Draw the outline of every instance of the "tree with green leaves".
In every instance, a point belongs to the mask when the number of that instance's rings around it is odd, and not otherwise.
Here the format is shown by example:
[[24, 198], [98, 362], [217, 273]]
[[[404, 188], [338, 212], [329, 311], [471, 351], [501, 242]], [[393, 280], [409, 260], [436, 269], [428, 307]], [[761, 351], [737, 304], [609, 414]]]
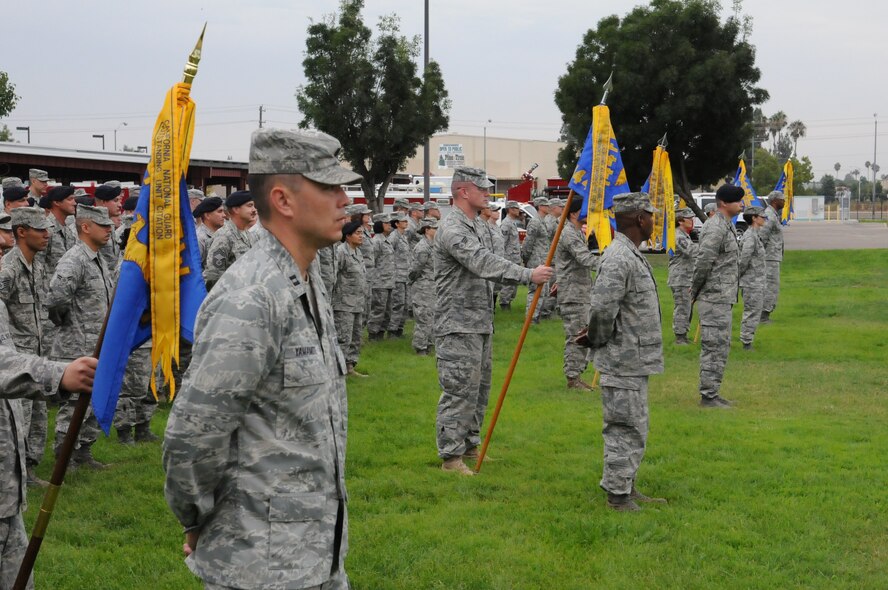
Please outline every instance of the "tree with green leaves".
[[[764, 148], [759, 148], [755, 155], [756, 166], [753, 181], [753, 185], [758, 195], [764, 197], [774, 189], [783, 170], [785, 160], [781, 160]], [[800, 159], [792, 158], [793, 170], [793, 190], [795, 195], [802, 195], [810, 193], [810, 189], [805, 189], [804, 185], [814, 179], [812, 163], [808, 157], [804, 156]]]
[[3, 71], [0, 71], [0, 118], [8, 116], [14, 109], [17, 103], [19, 97], [15, 93], [15, 87], [9, 80], [7, 73]]
[[805, 137], [807, 132], [807, 126], [800, 120], [796, 120], [788, 124], [787, 130], [793, 143], [793, 155], [797, 156], [798, 140]]
[[755, 49], [748, 41], [749, 21], [736, 12], [722, 23], [718, 1], [710, 0], [653, 0], [650, 5], [637, 7], [621, 19], [615, 15], [604, 18], [585, 34], [565, 74], [560, 77], [554, 99], [562, 114], [565, 147], [559, 157], [559, 171], [565, 178], [572, 174], [591, 122], [591, 110], [601, 96], [603, 84], [614, 71], [614, 87], [607, 102], [631, 187], [638, 188], [650, 173], [652, 153], [659, 139], [666, 132], [677, 189], [688, 197], [692, 186], [712, 184], [736, 168], [737, 156], [748, 146], [752, 132], [753, 107], [766, 101], [769, 93], [756, 86], [761, 74], [755, 63]]
[[824, 196], [827, 202], [830, 202], [835, 199], [836, 193], [836, 185], [835, 178], [831, 175], [828, 174], [821, 177], [820, 182], [820, 191]]
[[447, 128], [450, 103], [439, 65], [431, 60], [421, 78], [418, 73], [419, 38], [408, 39], [400, 33], [398, 18], [394, 15], [382, 17], [378, 25], [378, 34], [375, 40], [362, 19], [363, 0], [341, 0], [339, 12], [309, 26], [303, 65], [307, 82], [297, 90], [297, 101], [303, 116], [301, 127], [313, 127], [337, 137], [342, 143], [343, 157], [362, 178], [362, 188], [369, 206], [376, 211], [383, 211], [384, 197], [392, 178], [430, 135]]

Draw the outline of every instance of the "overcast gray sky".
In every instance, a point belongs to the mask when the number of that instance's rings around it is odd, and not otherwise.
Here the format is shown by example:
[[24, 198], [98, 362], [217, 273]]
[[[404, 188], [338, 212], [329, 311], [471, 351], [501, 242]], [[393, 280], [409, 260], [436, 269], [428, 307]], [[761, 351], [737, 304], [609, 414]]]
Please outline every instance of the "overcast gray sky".
[[[30, 0], [5, 3], [1, 69], [7, 72], [21, 98], [15, 111], [3, 121], [11, 127], [30, 126], [32, 144], [98, 149], [101, 142], [91, 135], [104, 132], [107, 149], [112, 149], [115, 128], [119, 145], [146, 145], [165, 90], [181, 76], [182, 67], [205, 20], [208, 24], [202, 62], [192, 93], [197, 105], [197, 127], [193, 157], [246, 160], [250, 133], [257, 125], [259, 104], [267, 106], [266, 120], [273, 126], [294, 126], [300, 119], [293, 93], [304, 80], [301, 66], [308, 23], [336, 10], [338, 0], [129, 0]], [[743, 11], [753, 17], [753, 40], [764, 86], [772, 97], [763, 107], [767, 115], [780, 110], [808, 125], [808, 137], [799, 142], [799, 154], [811, 156], [818, 179], [840, 161], [843, 173], [873, 158], [874, 113], [879, 113], [880, 161], [888, 161], [888, 78], [884, 72], [888, 3], [874, 0], [744, 0]], [[629, 0], [594, 2], [570, 0], [431, 0], [431, 56], [441, 64], [452, 103], [450, 130], [479, 136], [488, 118], [488, 136], [556, 140], [561, 118], [552, 97], [558, 79], [573, 56], [584, 32], [610, 13], [623, 15], [640, 2]], [[366, 0], [365, 21], [373, 26], [381, 14], [398, 13], [405, 35], [423, 34], [423, 0]], [[24, 142], [25, 132], [14, 132]]]

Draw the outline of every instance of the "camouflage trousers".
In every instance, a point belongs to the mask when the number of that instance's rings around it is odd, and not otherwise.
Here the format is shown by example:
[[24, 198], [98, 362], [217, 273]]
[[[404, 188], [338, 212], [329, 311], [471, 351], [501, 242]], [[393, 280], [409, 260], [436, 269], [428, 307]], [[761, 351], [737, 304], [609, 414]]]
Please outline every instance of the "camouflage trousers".
[[367, 285], [364, 294], [365, 297], [362, 315], [362, 328], [367, 329], [370, 316], [371, 309], [372, 291], [368, 283]]
[[429, 350], [434, 343], [434, 315], [436, 299], [434, 285], [430, 285], [431, 289], [423, 288], [413, 290], [413, 309], [415, 321], [412, 342], [412, 346], [415, 351]]
[[760, 287], [741, 287], [743, 302], [743, 310], [741, 326], [740, 339], [741, 343], [746, 344], [750, 344], [753, 342], [756, 330], [760, 322], [763, 305], [763, 289]]
[[780, 286], [780, 270], [781, 262], [777, 261], [766, 261], [766, 280], [763, 299], [763, 311], [769, 312], [773, 312], [776, 307]]
[[346, 359], [347, 364], [354, 366], [358, 363], [362, 343], [363, 321], [363, 314], [359, 312], [342, 311], [334, 310], [334, 321], [337, 333], [337, 339], [340, 347]]
[[445, 460], [462, 455], [481, 444], [480, 432], [487, 406], [491, 384], [492, 354], [492, 334], [462, 334], [438, 335], [435, 340], [438, 376], [442, 393], [438, 403], [436, 422], [438, 456]]
[[554, 274], [553, 276], [544, 288], [545, 299], [541, 296], [539, 303], [541, 307], [541, 317], [545, 318], [552, 317], [558, 309], [557, 300], [557, 292], [555, 296], [549, 295], [549, 291], [552, 285], [557, 284], [557, 278]]
[[21, 399], [23, 422], [23, 430], [25, 434], [26, 460], [28, 466], [34, 466], [40, 463], [43, 458], [46, 446], [48, 421], [47, 406], [46, 402], [39, 400]]
[[[338, 570], [333, 573], [331, 578], [322, 584], [304, 588], [300, 590], [349, 590], [350, 586], [347, 575], [342, 570]], [[204, 587], [205, 590], [238, 590], [238, 588], [205, 582]]]
[[603, 473], [600, 485], [607, 493], [622, 495], [630, 493], [640, 464], [644, 456], [649, 425], [648, 404], [648, 377], [624, 377], [602, 374], [600, 380], [603, 411], [603, 430], [604, 450]]
[[151, 362], [151, 343], [149, 342], [131, 353], [124, 376], [113, 422], [113, 426], [118, 429], [124, 429], [150, 421], [155, 411], [157, 403], [150, 391], [150, 384], [153, 373]]
[[690, 286], [675, 286], [671, 288], [673, 294], [674, 304], [672, 323], [672, 330], [675, 335], [686, 335], [689, 329], [692, 306], [692, 301], [690, 291]]
[[[28, 544], [28, 540], [21, 512], [19, 512], [11, 516], [0, 519], [0, 589], [11, 589], [17, 576], [19, 568]], [[33, 573], [26, 586], [27, 590], [33, 590]]]
[[581, 303], [560, 303], [558, 307], [563, 323], [565, 334], [564, 359], [563, 371], [567, 379], [577, 378], [586, 370], [588, 362], [587, 358], [589, 349], [578, 345], [573, 342], [583, 329], [587, 328], [588, 324], [590, 305]]
[[499, 304], [502, 306], [509, 306], [516, 296], [517, 292], [517, 285], [502, 285], [499, 295]]
[[388, 325], [388, 332], [398, 332], [403, 330], [407, 319], [407, 285], [403, 282], [396, 282], [391, 297], [391, 313]]
[[[71, 394], [70, 398], [64, 402], [60, 407], [56, 417], [55, 430], [55, 449], [60, 448], [67, 432], [74, 412], [75, 407], [79, 398], [79, 394]], [[96, 418], [90, 405], [87, 409], [79, 434], [77, 443], [74, 448], [91, 445], [96, 442], [100, 429]]]
[[367, 327], [370, 334], [376, 334], [383, 333], [389, 325], [392, 313], [392, 293], [393, 289], [377, 288], [373, 288], [371, 292], [371, 296], [370, 315]]
[[[548, 304], [546, 300], [550, 299], [548, 294], [550, 289], [550, 285], [547, 281], [542, 287], [542, 290], [534, 312], [533, 319], [538, 320], [542, 317], [548, 317], [543, 311]], [[537, 285], [531, 284], [528, 290], [526, 301], [525, 314], [527, 314], [530, 309]]]
[[701, 328], [700, 383], [699, 389], [702, 397], [711, 398], [718, 396], [728, 358], [731, 341], [732, 317], [732, 305], [724, 303], [714, 303], [702, 301], [697, 301], [697, 307]]

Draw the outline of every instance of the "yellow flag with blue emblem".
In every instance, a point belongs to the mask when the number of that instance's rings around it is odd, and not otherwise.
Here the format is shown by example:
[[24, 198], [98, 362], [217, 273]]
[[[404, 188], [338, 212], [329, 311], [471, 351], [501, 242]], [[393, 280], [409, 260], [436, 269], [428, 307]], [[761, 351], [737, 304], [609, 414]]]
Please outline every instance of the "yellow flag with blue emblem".
[[793, 166], [791, 160], [787, 160], [784, 166], [783, 171], [775, 187], [775, 191], [780, 191], [784, 193], [784, 206], [781, 213], [781, 224], [786, 226], [794, 213], [793, 206], [793, 198], [794, 194], [793, 179]]
[[651, 173], [647, 181], [641, 190], [649, 195], [653, 206], [658, 210], [654, 215], [654, 229], [651, 238], [651, 243], [665, 250], [671, 257], [675, 252], [675, 210], [673, 177], [668, 152], [663, 145], [658, 145], [653, 154], [653, 160]]

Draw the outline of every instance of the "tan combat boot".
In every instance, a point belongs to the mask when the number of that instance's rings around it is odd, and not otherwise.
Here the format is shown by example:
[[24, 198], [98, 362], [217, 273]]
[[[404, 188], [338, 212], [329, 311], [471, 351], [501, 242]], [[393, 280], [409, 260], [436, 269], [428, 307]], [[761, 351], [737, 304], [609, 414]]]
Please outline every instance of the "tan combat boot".
[[444, 461], [442, 465], [442, 470], [446, 472], [455, 472], [469, 476], [474, 476], [476, 473], [463, 463], [462, 457], [454, 457]]
[[573, 378], [568, 378], [567, 383], [567, 387], [570, 389], [576, 389], [589, 391], [593, 391], [594, 389], [592, 386], [582, 380], [578, 377]]

